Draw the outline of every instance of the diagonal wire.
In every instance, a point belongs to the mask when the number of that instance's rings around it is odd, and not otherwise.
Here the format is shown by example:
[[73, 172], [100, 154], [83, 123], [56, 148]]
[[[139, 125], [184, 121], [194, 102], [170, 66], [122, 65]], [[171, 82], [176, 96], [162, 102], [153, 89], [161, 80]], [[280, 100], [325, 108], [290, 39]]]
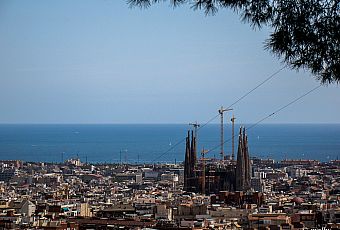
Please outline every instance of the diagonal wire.
[[[304, 97], [308, 95], [314, 91], [321, 87], [321, 85], [319, 85], [317, 86], [300, 96], [283, 106], [276, 110], [272, 113], [266, 116], [255, 123], [247, 128], [245, 129], [248, 130], [249, 130], [253, 128], [264, 121], [265, 120], [271, 117], [280, 112], [291, 105], [295, 103]], [[220, 147], [220, 144], [215, 146], [211, 149], [209, 150], [204, 154], [207, 154], [215, 150]], [[223, 142], [223, 144], [225, 144], [232, 140], [233, 137], [237, 136], [236, 133], [235, 135]]]
[[[176, 144], [172, 146], [167, 150], [154, 159], [153, 162], [154, 162], [163, 156], [168, 153], [179, 145], [185, 141], [186, 137], [183, 138], [176, 143]], [[219, 116], [219, 114], [217, 114], [217, 115], [208, 120], [208, 121], [198, 128], [197, 130], [199, 130], [211, 122]]]
[[268, 81], [273, 78], [285, 68], [287, 67], [285, 66], [284, 66], [272, 74], [267, 78], [264, 80], [251, 90], [249, 91], [238, 99], [233, 103], [229, 106], [228, 105], [227, 109], [231, 108], [231, 107], [239, 102], [250, 94], [258, 88], [264, 84]]
[[[227, 109], [231, 108], [231, 107], [239, 102], [250, 94], [268, 81], [275, 77], [279, 73], [285, 68], [287, 67], [285, 66], [284, 66], [272, 74], [264, 80], [257, 85], [257, 86], [253, 88], [235, 101], [235, 102], [228, 106]], [[155, 158], [153, 161], [154, 162], [163, 156], [168, 153], [176, 147], [185, 141], [186, 138], [185, 137], [180, 140], [174, 145], [172, 146], [167, 150]], [[214, 120], [220, 115], [218, 114], [217, 114], [202, 125], [199, 127], [198, 127], [197, 131], [201, 129], [210, 123]]]

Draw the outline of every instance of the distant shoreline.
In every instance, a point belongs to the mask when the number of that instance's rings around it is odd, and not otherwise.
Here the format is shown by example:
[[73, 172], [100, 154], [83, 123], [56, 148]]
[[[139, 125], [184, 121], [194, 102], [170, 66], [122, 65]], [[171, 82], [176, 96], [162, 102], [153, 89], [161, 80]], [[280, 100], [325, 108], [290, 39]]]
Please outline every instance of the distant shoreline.
[[[43, 125], [50, 125], [54, 126], [61, 125], [87, 125], [92, 126], [99, 125], [97, 126], [106, 125], [118, 125], [116, 126], [124, 125], [122, 126], [131, 125], [181, 125], [189, 125], [186, 123], [0, 123], [0, 126], [5, 125], [3, 126], [12, 125], [38, 125], [36, 126]], [[295, 123], [262, 123], [257, 125], [340, 125], [340, 123], [303, 123], [297, 122]], [[239, 124], [244, 125], [246, 125], [244, 126], [256, 124], [254, 123], [236, 123]], [[220, 123], [209, 123], [211, 124], [206, 124], [209, 125], [220, 125]]]
[[[160, 161], [156, 162], [134, 162], [136, 163], [130, 162], [126, 163], [126, 162], [89, 162], [91, 161], [86, 162], [80, 161], [83, 165], [110, 165], [117, 166], [121, 165], [140, 166], [149, 165], [147, 166], [154, 165], [179, 165], [177, 166], [183, 165], [183, 161], [179, 161], [175, 163], [173, 162], [164, 162]], [[274, 164], [281, 164], [289, 162], [290, 164], [292, 163], [296, 163], [296, 165], [311, 163], [319, 164], [336, 163], [340, 164], [340, 160], [318, 161], [320, 160], [314, 159], [287, 159], [281, 160], [269, 159], [251, 158], [252, 161], [256, 160], [260, 160], [264, 162], [267, 161], [273, 161]], [[17, 159], [0, 159], [0, 163], [7, 162], [16, 162], [34, 164], [38, 164], [59, 165], [66, 165], [68, 160], [80, 160], [80, 159], [73, 158], [69, 159], [68, 159], [63, 162], [56, 162], [34, 161], [28, 161]], [[220, 160], [216, 159], [214, 160], [218, 161]]]

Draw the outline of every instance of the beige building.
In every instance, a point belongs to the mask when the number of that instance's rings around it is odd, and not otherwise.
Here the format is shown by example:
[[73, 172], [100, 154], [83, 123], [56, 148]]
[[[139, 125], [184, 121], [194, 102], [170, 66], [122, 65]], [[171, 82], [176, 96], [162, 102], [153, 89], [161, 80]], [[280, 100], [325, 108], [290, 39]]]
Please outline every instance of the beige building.
[[265, 228], [271, 226], [279, 226], [283, 225], [290, 224], [290, 218], [284, 213], [261, 213], [257, 214], [252, 214], [248, 215], [249, 227], [252, 228]]

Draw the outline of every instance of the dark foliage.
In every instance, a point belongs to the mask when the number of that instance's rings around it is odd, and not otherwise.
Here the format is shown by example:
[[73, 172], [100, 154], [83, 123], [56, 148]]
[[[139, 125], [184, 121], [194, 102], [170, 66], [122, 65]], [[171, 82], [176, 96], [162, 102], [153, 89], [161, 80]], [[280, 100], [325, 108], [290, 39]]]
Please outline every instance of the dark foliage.
[[208, 15], [215, 14], [219, 9], [228, 8], [233, 10], [241, 14], [243, 21], [249, 22], [253, 28], [260, 28], [264, 25], [271, 27], [273, 31], [265, 43], [265, 47], [284, 61], [290, 67], [294, 69], [308, 69], [323, 83], [340, 83], [340, 0], [127, 0], [131, 6], [148, 7], [155, 3], [162, 2], [170, 2], [172, 6], [179, 6], [183, 4], [190, 4], [194, 10], [202, 10]]

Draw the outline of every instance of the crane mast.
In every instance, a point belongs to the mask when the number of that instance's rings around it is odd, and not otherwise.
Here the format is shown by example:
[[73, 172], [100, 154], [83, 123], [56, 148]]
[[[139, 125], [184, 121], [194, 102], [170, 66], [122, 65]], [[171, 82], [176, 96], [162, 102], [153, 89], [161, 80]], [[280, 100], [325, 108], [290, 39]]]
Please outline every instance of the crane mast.
[[205, 155], [208, 151], [209, 150], [205, 150], [204, 147], [201, 153], [202, 159], [202, 188], [201, 186], [202, 191], [201, 189], [202, 194], [205, 194], [206, 184], [206, 165], [205, 161], [206, 161]]
[[220, 154], [221, 156], [221, 160], [225, 159], [224, 158], [224, 126], [223, 124], [224, 120], [223, 116], [224, 112], [229, 111], [234, 109], [224, 109], [222, 105], [221, 107], [218, 111], [220, 115], [221, 121], [221, 131], [220, 129], [221, 141], [220, 139], [221, 150]]

